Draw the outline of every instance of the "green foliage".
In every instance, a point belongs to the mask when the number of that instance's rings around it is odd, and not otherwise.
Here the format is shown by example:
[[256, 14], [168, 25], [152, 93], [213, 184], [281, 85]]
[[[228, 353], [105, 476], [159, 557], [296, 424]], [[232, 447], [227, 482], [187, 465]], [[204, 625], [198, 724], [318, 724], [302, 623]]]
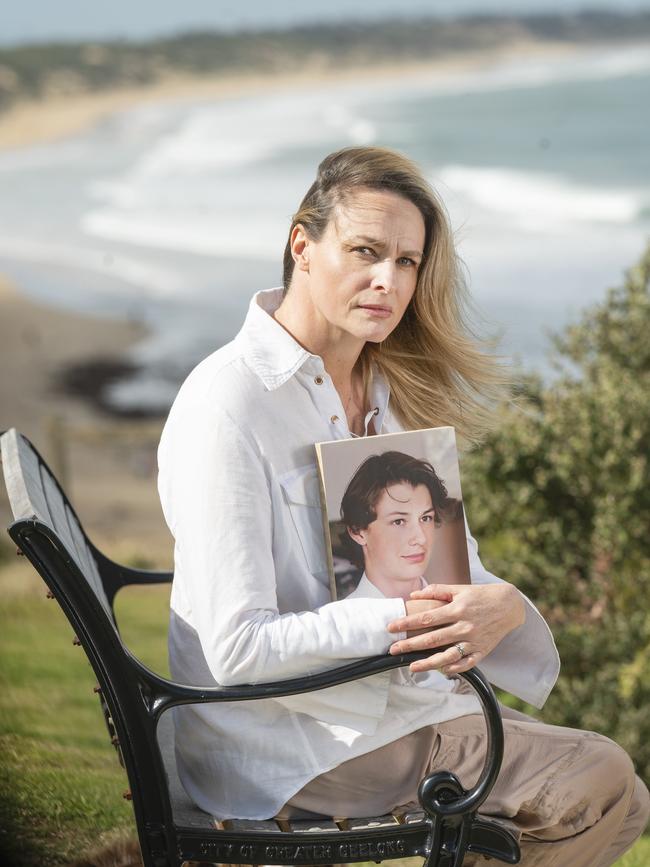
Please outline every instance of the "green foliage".
[[650, 781], [650, 577], [650, 410], [650, 246], [637, 266], [627, 273], [623, 286], [610, 290], [603, 303], [586, 312], [581, 320], [554, 339], [553, 358], [558, 376], [549, 386], [532, 377], [526, 381], [521, 399], [507, 409], [498, 429], [484, 445], [466, 458], [464, 487], [472, 528], [482, 541], [483, 559], [494, 572], [510, 579], [535, 600], [552, 626], [562, 660], [562, 675], [544, 710], [545, 721], [600, 730], [617, 740], [630, 752], [646, 782]]
[[342, 24], [298, 26], [292, 29], [227, 33], [213, 32], [184, 33], [170, 38], [140, 42], [120, 40], [97, 43], [53, 43], [0, 48], [0, 110], [22, 99], [105, 90], [109, 88], [149, 84], [169, 75], [210, 75], [290, 71], [302, 73], [311, 66], [317, 69], [366, 64], [373, 67], [379, 57], [384, 62], [418, 61], [458, 51], [491, 49], [524, 40], [586, 41], [638, 40], [650, 34], [650, 13], [642, 10], [635, 13], [580, 12], [570, 15], [554, 14], [522, 16], [468, 16], [458, 20], [441, 20], [430, 17], [417, 20], [346, 22]]

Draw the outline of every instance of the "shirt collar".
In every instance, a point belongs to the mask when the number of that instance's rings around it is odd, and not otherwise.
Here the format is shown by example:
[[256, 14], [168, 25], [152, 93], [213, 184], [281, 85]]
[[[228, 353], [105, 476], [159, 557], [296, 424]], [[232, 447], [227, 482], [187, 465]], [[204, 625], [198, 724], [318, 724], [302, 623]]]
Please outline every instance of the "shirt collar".
[[268, 390], [276, 389], [293, 376], [308, 359], [314, 359], [316, 363], [320, 362], [320, 369], [323, 369], [322, 359], [309, 353], [272, 317], [282, 300], [283, 288], [274, 288], [257, 292], [251, 300], [246, 318], [240, 335], [245, 341], [245, 357], [250, 367], [260, 378]]
[[[299, 370], [308, 363], [310, 374], [324, 373], [324, 366], [321, 357], [311, 354], [294, 339], [288, 331], [273, 318], [273, 313], [279, 308], [284, 290], [280, 287], [258, 291], [251, 300], [246, 318], [240, 334], [245, 343], [244, 353], [248, 365], [260, 378], [268, 390], [274, 390], [286, 382]], [[375, 428], [378, 433], [382, 427], [389, 400], [389, 386], [383, 376], [374, 368], [370, 393], [371, 409], [376, 411]]]
[[[383, 593], [370, 581], [364, 571], [360, 580], [354, 592], [357, 592], [364, 597], [373, 598], [385, 598]], [[420, 580], [421, 584], [421, 589], [428, 585], [424, 576], [421, 576]]]
[[357, 592], [365, 598], [385, 598], [383, 593], [368, 579], [365, 570], [354, 592]]

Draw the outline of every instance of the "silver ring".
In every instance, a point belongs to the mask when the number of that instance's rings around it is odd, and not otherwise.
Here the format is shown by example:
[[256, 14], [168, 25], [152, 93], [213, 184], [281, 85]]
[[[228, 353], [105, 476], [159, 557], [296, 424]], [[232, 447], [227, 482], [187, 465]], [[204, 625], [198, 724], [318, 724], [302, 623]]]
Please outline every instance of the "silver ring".
[[455, 644], [454, 646], [456, 647], [460, 654], [460, 659], [462, 659], [469, 655], [466, 651], [464, 645], [462, 644]]

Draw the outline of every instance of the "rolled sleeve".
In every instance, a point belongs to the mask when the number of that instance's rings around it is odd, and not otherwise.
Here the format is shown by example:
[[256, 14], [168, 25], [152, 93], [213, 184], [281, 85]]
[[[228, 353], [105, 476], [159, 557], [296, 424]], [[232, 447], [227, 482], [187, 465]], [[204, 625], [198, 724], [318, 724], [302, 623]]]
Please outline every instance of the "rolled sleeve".
[[[559, 675], [560, 660], [552, 633], [545, 620], [535, 606], [525, 595], [520, 593], [525, 605], [525, 622], [507, 635], [481, 662], [480, 667], [490, 682], [538, 708], [543, 706]], [[467, 529], [467, 535], [471, 580], [473, 584], [503, 583], [501, 579], [484, 569], [478, 554], [478, 545]]]

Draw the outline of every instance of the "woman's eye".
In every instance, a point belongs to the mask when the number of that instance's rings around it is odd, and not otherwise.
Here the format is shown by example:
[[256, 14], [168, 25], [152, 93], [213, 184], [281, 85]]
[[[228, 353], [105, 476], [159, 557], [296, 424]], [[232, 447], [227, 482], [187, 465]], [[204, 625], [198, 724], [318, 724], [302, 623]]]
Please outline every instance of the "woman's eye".
[[400, 257], [399, 261], [400, 263], [410, 267], [411, 266], [417, 266], [417, 264], [414, 260], [409, 257]]
[[428, 515], [424, 515], [421, 520], [424, 522], [431, 522], [433, 519], [433, 515], [429, 514]]
[[369, 247], [357, 247], [354, 252], [358, 252], [365, 256], [369, 256], [368, 255], [372, 256], [376, 255], [373, 249]]
[[404, 523], [404, 519], [400, 518], [401, 519], [397, 519], [393, 520], [392, 524], [396, 526], [402, 526]]

